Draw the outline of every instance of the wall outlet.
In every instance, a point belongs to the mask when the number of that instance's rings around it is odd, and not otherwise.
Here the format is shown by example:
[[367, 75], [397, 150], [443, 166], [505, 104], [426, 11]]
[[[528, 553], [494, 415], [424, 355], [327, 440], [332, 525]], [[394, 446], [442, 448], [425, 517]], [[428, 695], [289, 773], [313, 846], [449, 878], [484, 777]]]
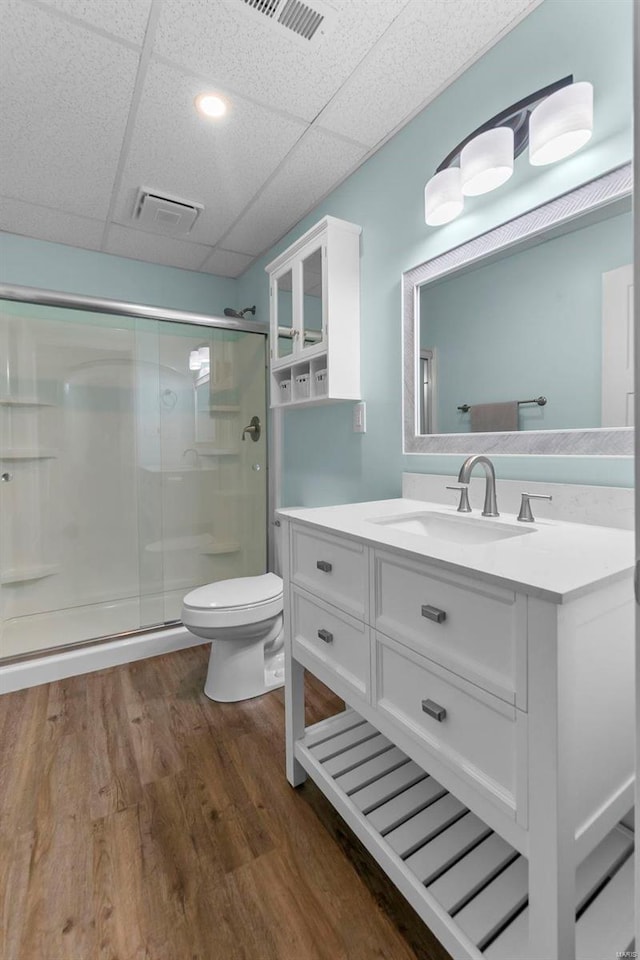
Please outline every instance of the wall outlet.
[[358, 433], [366, 433], [366, 404], [363, 400], [354, 405], [353, 410], [353, 432]]

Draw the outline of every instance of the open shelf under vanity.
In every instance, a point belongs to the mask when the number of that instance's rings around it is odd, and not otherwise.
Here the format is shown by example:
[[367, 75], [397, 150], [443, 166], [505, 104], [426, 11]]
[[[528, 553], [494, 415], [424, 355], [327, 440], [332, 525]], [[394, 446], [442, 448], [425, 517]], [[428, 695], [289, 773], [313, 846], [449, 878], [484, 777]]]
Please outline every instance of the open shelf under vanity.
[[[304, 738], [295, 743], [296, 758], [428, 926], [437, 918], [455, 928], [457, 941], [465, 947], [468, 957], [484, 957], [490, 960], [515, 960], [526, 955], [528, 936], [528, 860], [353, 709], [347, 711], [306, 729]], [[632, 949], [634, 936], [633, 832], [618, 823], [578, 866], [576, 877], [576, 960], [601, 960]]]

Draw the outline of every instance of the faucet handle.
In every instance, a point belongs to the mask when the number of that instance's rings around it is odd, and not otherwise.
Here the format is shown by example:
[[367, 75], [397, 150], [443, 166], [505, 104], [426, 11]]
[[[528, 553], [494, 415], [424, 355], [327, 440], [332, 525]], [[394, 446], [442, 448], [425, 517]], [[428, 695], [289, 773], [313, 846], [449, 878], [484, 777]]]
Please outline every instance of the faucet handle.
[[468, 485], [460, 485], [458, 486], [447, 486], [446, 490], [460, 491], [460, 498], [457, 512], [472, 512], [472, 508], [470, 506], [468, 495]]
[[523, 492], [521, 495], [521, 502], [520, 511], [516, 520], [523, 522], [534, 522], [534, 517], [531, 510], [530, 501], [532, 499], [552, 501], [552, 495], [536, 495]]

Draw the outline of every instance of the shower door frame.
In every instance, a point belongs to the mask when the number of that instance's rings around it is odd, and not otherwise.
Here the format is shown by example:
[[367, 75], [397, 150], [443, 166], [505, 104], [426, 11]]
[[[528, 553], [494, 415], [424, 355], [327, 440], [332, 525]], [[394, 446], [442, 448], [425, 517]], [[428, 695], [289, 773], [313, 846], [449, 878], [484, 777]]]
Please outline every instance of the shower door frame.
[[[266, 323], [198, 313], [111, 299], [66, 293], [12, 284], [0, 283], [0, 299], [9, 301], [113, 315], [177, 323], [263, 335], [268, 343], [269, 327]], [[181, 625], [181, 621], [175, 620], [123, 632], [37, 650], [4, 658], [1, 662], [2, 667], [24, 663], [61, 653], [92, 647], [111, 642], [174, 630]], [[273, 448], [273, 440], [267, 423], [266, 435], [267, 445], [267, 483], [266, 496], [267, 518], [273, 516], [273, 505], [277, 496], [277, 468], [272, 470], [271, 455]], [[274, 546], [271, 522], [267, 519], [265, 538], [267, 566], [272, 567], [274, 555]], [[265, 407], [268, 418], [269, 405], [268, 350], [265, 345]]]

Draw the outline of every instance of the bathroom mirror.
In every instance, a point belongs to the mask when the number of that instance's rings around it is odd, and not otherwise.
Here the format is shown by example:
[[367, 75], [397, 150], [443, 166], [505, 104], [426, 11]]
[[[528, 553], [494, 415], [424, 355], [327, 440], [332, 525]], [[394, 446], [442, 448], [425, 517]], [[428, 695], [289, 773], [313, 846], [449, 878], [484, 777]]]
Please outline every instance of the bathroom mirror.
[[406, 453], [464, 453], [631, 456], [633, 395], [632, 280], [631, 167], [627, 164], [403, 274], [404, 449]]

